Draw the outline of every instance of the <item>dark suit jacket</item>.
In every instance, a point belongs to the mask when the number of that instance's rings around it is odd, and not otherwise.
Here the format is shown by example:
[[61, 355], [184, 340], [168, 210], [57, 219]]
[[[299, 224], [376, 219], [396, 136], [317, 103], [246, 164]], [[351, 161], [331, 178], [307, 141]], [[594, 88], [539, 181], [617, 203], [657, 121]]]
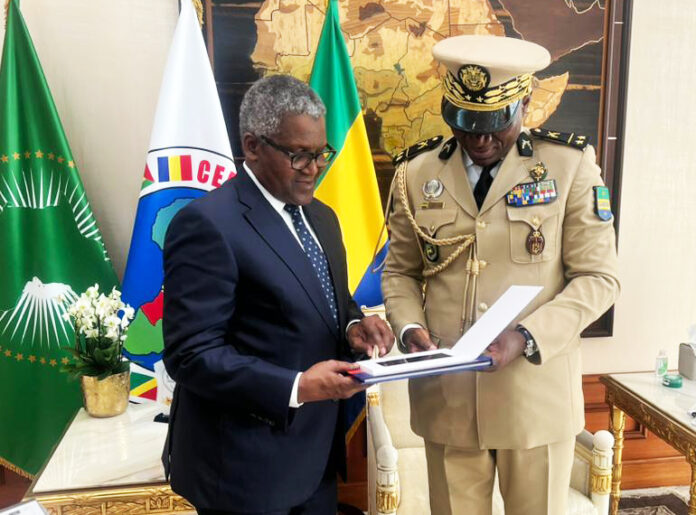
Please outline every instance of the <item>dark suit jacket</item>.
[[164, 361], [167, 371], [177, 383], [171, 410], [169, 435], [163, 458], [174, 491], [188, 499], [197, 508], [243, 511], [269, 511], [287, 508], [305, 501], [317, 488], [330, 458], [344, 461], [343, 428], [339, 421], [340, 403], [329, 401], [307, 403], [295, 410], [288, 405], [295, 374], [327, 359], [350, 359], [344, 331], [349, 320], [363, 317], [348, 291], [345, 254], [337, 218], [331, 209], [315, 199], [304, 210], [327, 256], [337, 298], [340, 326], [336, 328], [316, 274], [300, 245], [243, 169], [236, 178], [183, 208], [171, 221], [164, 247]]

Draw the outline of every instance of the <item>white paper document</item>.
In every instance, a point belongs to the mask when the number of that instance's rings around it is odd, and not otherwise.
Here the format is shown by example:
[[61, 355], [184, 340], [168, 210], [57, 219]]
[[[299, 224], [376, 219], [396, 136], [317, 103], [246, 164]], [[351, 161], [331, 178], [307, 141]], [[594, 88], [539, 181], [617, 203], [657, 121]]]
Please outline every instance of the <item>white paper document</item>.
[[468, 369], [481, 369], [490, 365], [490, 360], [480, 357], [488, 346], [519, 314], [538, 294], [544, 288], [540, 286], [511, 286], [472, 326], [455, 344], [451, 349], [442, 349], [412, 353], [401, 356], [392, 356], [358, 362], [360, 369], [354, 376], [364, 382], [376, 382], [392, 379], [399, 379], [424, 375], [433, 375]]

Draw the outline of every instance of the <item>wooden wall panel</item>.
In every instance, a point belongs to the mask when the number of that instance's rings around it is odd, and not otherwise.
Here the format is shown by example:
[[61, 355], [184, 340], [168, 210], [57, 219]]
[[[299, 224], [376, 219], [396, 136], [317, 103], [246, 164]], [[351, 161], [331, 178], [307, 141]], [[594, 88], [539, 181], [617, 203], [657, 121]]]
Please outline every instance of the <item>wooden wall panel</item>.
[[368, 508], [367, 497], [368, 488], [367, 483], [367, 446], [366, 423], [364, 418], [348, 445], [346, 450], [347, 454], [347, 477], [345, 483], [339, 478], [338, 489], [338, 496], [339, 502], [355, 507], [366, 512]]

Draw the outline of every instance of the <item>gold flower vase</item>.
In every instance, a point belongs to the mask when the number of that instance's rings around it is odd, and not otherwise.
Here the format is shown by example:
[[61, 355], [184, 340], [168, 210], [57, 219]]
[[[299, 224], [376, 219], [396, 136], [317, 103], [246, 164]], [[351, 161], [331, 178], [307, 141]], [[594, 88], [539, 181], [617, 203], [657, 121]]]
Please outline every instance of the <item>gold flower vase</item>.
[[92, 376], [81, 376], [81, 386], [83, 397], [83, 403], [86, 410], [90, 416], [102, 418], [111, 417], [121, 414], [126, 410], [129, 401], [130, 383], [130, 370], [121, 373], [112, 375], [100, 380]]

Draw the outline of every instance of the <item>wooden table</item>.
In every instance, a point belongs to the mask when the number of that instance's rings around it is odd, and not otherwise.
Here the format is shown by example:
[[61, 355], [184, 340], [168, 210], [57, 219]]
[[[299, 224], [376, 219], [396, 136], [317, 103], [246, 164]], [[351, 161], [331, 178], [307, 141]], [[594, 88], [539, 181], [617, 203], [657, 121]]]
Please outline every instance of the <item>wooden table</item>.
[[615, 439], [610, 514], [614, 515], [618, 514], [624, 438], [625, 415], [629, 416], [683, 454], [692, 468], [689, 509], [689, 515], [696, 515], [696, 425], [692, 424], [692, 417], [687, 414], [687, 410], [696, 404], [696, 382], [685, 379], [682, 388], [675, 389], [664, 387], [652, 372], [603, 375], [599, 380], [606, 386], [606, 401], [611, 408], [610, 427]]
[[71, 423], [45, 467], [37, 476], [25, 499], [37, 499], [51, 515], [159, 515], [188, 512], [195, 513], [194, 508], [184, 499], [173, 492], [166, 481], [160, 459], [166, 435], [167, 424], [152, 421], [163, 407], [155, 404], [131, 405], [125, 413], [116, 417], [99, 419], [90, 417], [81, 409]]

